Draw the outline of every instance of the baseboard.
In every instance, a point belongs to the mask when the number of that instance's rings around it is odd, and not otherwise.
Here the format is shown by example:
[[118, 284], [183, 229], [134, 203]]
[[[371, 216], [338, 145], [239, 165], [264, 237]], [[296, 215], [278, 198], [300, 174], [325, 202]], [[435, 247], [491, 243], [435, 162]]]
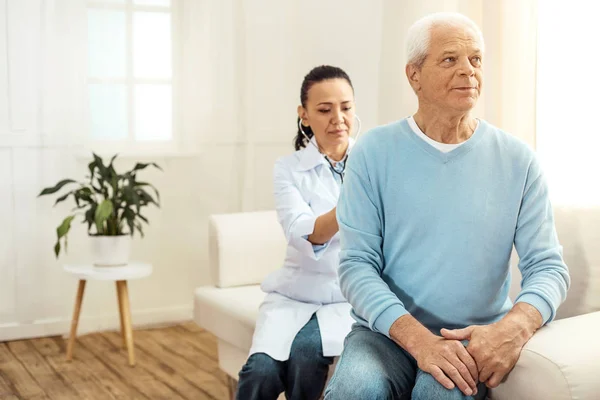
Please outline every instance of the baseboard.
[[[66, 318], [51, 318], [25, 322], [0, 324], [0, 342], [14, 340], [41, 337], [63, 335], [68, 335], [71, 324], [71, 320]], [[184, 306], [179, 306], [132, 311], [132, 324], [135, 329], [177, 323], [185, 321], [190, 321], [192, 318], [192, 305], [186, 305]], [[81, 316], [77, 332], [78, 335], [102, 331], [115, 330], [119, 329], [120, 320], [117, 312], [114, 313], [95, 316]]]

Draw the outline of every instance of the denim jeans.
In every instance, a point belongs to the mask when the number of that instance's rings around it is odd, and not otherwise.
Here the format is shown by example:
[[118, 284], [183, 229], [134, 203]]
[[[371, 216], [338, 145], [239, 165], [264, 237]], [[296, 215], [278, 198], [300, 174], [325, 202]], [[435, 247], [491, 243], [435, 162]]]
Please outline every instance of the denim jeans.
[[256, 353], [250, 356], [240, 372], [236, 400], [276, 400], [280, 393], [285, 392], [287, 399], [294, 400], [298, 399], [315, 400], [320, 397], [326, 382], [329, 368], [333, 361], [333, 357], [323, 357], [321, 337], [317, 318], [314, 314], [307, 324], [298, 332], [292, 344], [290, 356], [287, 361], [278, 361], [263, 353]]
[[418, 400], [442, 400], [485, 399], [487, 388], [482, 384], [478, 384], [478, 394], [474, 397], [465, 395], [457, 388], [450, 390], [446, 389], [429, 374], [419, 369], [416, 360], [407, 352], [387, 337], [368, 328], [355, 324], [346, 339], [344, 349], [333, 376], [326, 390], [325, 400], [347, 400], [358, 399], [381, 400], [385, 399]]

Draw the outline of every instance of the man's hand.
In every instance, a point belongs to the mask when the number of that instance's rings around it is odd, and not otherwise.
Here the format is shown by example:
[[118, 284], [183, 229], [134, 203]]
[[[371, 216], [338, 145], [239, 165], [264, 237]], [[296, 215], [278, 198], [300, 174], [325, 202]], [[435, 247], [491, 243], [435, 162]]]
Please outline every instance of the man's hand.
[[442, 385], [448, 389], [453, 389], [456, 385], [464, 394], [469, 396], [477, 393], [477, 383], [478, 369], [473, 357], [469, 354], [461, 342], [454, 340], [447, 340], [432, 333], [408, 313], [395, 321], [389, 331], [391, 338], [414, 357], [417, 361], [419, 368], [430, 374]]
[[452, 340], [469, 340], [467, 350], [477, 363], [480, 382], [485, 382], [487, 387], [494, 388], [498, 386], [506, 375], [510, 372], [518, 360], [522, 349], [542, 323], [541, 315], [533, 306], [523, 303], [518, 303], [503, 319], [491, 325], [477, 326], [472, 326], [462, 329], [452, 330], [442, 329], [441, 333], [444, 338]]
[[456, 385], [465, 395], [469, 396], [477, 394], [477, 381], [478, 371], [477, 366], [473, 358], [468, 352], [460, 341], [454, 340], [447, 340], [438, 336], [432, 336], [429, 341], [425, 342], [415, 353], [418, 367], [422, 370], [430, 374], [441, 384], [448, 389], [453, 389]]

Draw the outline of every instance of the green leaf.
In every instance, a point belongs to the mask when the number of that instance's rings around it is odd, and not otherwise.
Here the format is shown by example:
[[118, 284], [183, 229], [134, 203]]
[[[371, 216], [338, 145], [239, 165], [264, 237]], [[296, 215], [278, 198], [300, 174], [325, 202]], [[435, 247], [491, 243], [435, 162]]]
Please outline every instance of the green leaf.
[[151, 195], [150, 195], [144, 190], [140, 188], [136, 188], [136, 192], [139, 197], [141, 201], [140, 204], [145, 205], [152, 203], [156, 205], [156, 206], [160, 206], [158, 204]]
[[92, 190], [88, 187], [83, 187], [74, 192], [74, 197], [79, 205], [79, 201], [84, 201], [90, 203], [96, 202], [94, 201]]
[[96, 165], [96, 161], [94, 160], [88, 164], [88, 168], [90, 172], [90, 176], [89, 178], [91, 183], [93, 181], [95, 174]]
[[65, 218], [61, 224], [56, 230], [57, 236], [57, 241], [54, 247], [55, 256], [58, 258], [61, 249], [60, 242], [61, 238], [64, 238], [65, 244], [65, 251], [67, 251], [67, 235], [70, 230], [72, 220], [75, 218], [75, 215], [72, 215]]
[[101, 157], [94, 153], [92, 153], [94, 160], [95, 163], [97, 168], [105, 168], [103, 161]]
[[54, 206], [55, 206], [59, 203], [63, 201], [75, 192], [73, 191], [71, 191], [60, 197], [55, 201]]
[[126, 207], [133, 205], [136, 209], [139, 214], [140, 207], [142, 206], [140, 199], [138, 195], [131, 186], [127, 186], [122, 189], [123, 197], [123, 199], [126, 203]]
[[90, 208], [86, 211], [83, 223], [87, 222], [88, 226], [88, 234], [90, 231], [92, 226], [95, 222], [95, 214], [97, 207], [97, 203], [93, 203]]
[[103, 227], [105, 221], [109, 218], [113, 211], [113, 205], [110, 200], [106, 199], [96, 208], [94, 220], [97, 228], [98, 234], [102, 234], [105, 233]]
[[70, 183], [76, 183], [76, 181], [71, 179], [64, 179], [59, 182], [53, 187], [46, 188], [42, 190], [38, 197], [45, 195], [52, 194], [56, 193], [66, 185]]
[[123, 218], [125, 218], [127, 222], [129, 229], [130, 235], [133, 236], [134, 232], [134, 230], [135, 212], [129, 208], [126, 208], [123, 213]]
[[113, 192], [113, 197], [116, 197], [118, 193], [118, 177], [116, 173], [112, 167], [110, 167], [111, 169], [111, 174], [113, 174], [111, 180], [111, 187]]
[[131, 172], [133, 172], [144, 169], [149, 166], [153, 166], [158, 169], [162, 171], [162, 168], [157, 164], [153, 162], [149, 163], [137, 163]]
[[[109, 172], [108, 168], [103, 164], [103, 161], [101, 157], [94, 153], [93, 152], [93, 156], [96, 164], [96, 168], [97, 168], [103, 180], [105, 180], [110, 179]], [[101, 186], [103, 186], [102, 183]]]
[[113, 155], [109, 163], [109, 167], [110, 167], [114, 164], [113, 163], [118, 156], [118, 152], [117, 154]]
[[72, 220], [76, 217], [73, 215], [66, 217], [61, 224], [57, 229], [57, 237], [59, 240], [69, 232], [71, 225]]
[[[100, 194], [104, 194], [104, 189], [101, 187], [94, 185], [94, 183], [91, 184], [91, 185], [94, 190], [94, 192]], [[100, 181], [99, 178], [98, 181]]]
[[142, 226], [138, 221], [137, 223], [136, 221], [135, 226], [139, 232], [142, 238], [144, 238], [144, 234], [143, 231]]
[[157, 202], [160, 203], [160, 195], [158, 191], [152, 184], [145, 182], [136, 182], [135, 185], [135, 187], [139, 187], [148, 186], [153, 189], [154, 193], [156, 194]]

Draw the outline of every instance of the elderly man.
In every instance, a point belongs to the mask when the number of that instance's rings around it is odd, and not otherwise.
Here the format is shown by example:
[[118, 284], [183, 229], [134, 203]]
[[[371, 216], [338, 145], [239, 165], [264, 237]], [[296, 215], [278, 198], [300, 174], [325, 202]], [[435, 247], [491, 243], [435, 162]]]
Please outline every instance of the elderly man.
[[[407, 77], [418, 98], [418, 111], [411, 117], [372, 130], [359, 141], [351, 154], [337, 212], [342, 242], [339, 274], [342, 291], [353, 307], [354, 325], [326, 394], [326, 399], [484, 399], [488, 388], [496, 387], [518, 360], [522, 347], [540, 327], [552, 320], [567, 291], [570, 280], [555, 230], [545, 179], [533, 151], [507, 133], [470, 114], [482, 90], [484, 43], [480, 29], [462, 14], [433, 14], [415, 23], [409, 30]], [[513, 244], [519, 254], [523, 285], [514, 305], [508, 297], [510, 282], [509, 261]]]

